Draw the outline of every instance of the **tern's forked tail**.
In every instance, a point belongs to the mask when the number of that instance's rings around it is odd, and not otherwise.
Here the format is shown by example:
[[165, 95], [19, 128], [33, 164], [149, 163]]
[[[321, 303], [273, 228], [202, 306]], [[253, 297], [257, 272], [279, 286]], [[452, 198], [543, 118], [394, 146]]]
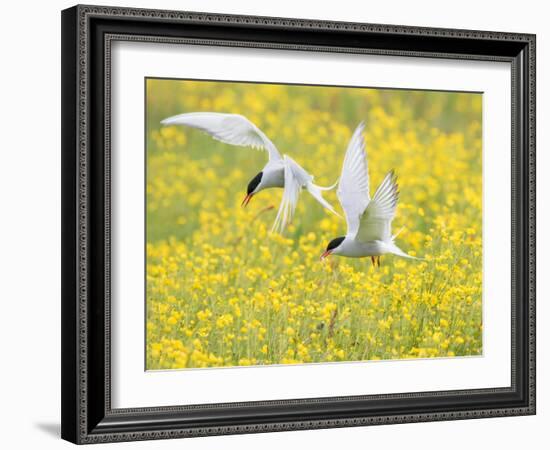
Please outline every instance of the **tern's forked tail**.
[[315, 184], [313, 185], [319, 189], [319, 190], [324, 191], [328, 191], [333, 189], [338, 185], [339, 179], [340, 178], [338, 178], [333, 185], [327, 187], [323, 187]]
[[322, 191], [329, 190], [333, 188], [336, 184], [331, 187], [321, 187], [313, 183], [307, 183], [306, 188], [311, 195], [323, 206], [328, 210], [339, 217], [341, 217], [341, 215], [335, 211], [335, 209], [323, 198]]
[[423, 260], [423, 258], [419, 258], [414, 256], [412, 256], [406, 253], [402, 250], [393, 242], [393, 237], [391, 242], [386, 242], [386, 247], [388, 252], [395, 255], [411, 259], [419, 260]]

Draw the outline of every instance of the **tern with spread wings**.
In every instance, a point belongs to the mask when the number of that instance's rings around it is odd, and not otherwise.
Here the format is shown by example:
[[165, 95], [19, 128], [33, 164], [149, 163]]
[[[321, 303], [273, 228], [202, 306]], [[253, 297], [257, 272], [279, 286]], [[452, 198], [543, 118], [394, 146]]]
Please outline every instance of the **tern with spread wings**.
[[284, 188], [282, 200], [271, 231], [282, 232], [291, 220], [295, 210], [301, 190], [305, 189], [324, 207], [333, 213], [338, 215], [330, 204], [323, 198], [322, 191], [333, 189], [336, 185], [328, 187], [322, 187], [313, 183], [313, 177], [288, 155], [281, 155], [275, 146], [265, 134], [255, 125], [242, 115], [210, 112], [193, 112], [178, 115], [162, 120], [162, 125], [183, 125], [198, 129], [210, 135], [215, 139], [227, 144], [250, 147], [266, 151], [269, 158], [268, 162], [263, 168], [248, 184], [246, 196], [241, 205], [246, 206], [253, 196], [266, 188]]
[[321, 256], [321, 260], [331, 255], [338, 255], [355, 258], [370, 257], [373, 265], [380, 264], [380, 256], [388, 253], [408, 258], [419, 259], [409, 255], [396, 246], [395, 241], [396, 235], [392, 235], [391, 228], [391, 223], [395, 216], [399, 193], [397, 179], [392, 169], [385, 177], [371, 199], [369, 192], [369, 180], [363, 133], [365, 124], [361, 123], [356, 129], [349, 143], [345, 156], [337, 193], [338, 198], [345, 213], [347, 224], [347, 232], [346, 236], [334, 238]]

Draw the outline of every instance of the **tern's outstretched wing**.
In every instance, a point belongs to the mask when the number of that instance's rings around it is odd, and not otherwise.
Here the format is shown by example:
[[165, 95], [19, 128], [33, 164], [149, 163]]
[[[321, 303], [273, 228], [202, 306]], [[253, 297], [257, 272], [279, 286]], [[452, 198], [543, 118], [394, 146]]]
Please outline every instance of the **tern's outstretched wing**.
[[358, 240], [364, 242], [378, 240], [388, 242], [392, 242], [391, 223], [395, 215], [397, 203], [399, 195], [397, 179], [393, 170], [387, 174], [368, 205], [360, 219], [360, 224], [357, 236]]
[[282, 200], [273, 226], [271, 231], [278, 232], [282, 232], [290, 222], [293, 216], [302, 189], [307, 189], [310, 194], [322, 205], [330, 211], [337, 215], [339, 215], [334, 209], [322, 196], [322, 190], [327, 188], [321, 188], [313, 183], [313, 177], [303, 169], [300, 165], [287, 155], [283, 157], [284, 171], [284, 188]]
[[355, 237], [360, 227], [360, 219], [367, 207], [370, 201], [369, 188], [369, 179], [365, 151], [365, 146], [363, 134], [364, 127], [364, 123], [361, 122], [357, 127], [348, 145], [344, 159], [341, 175], [337, 192], [338, 197], [345, 214], [348, 226], [347, 235]]
[[269, 160], [277, 160], [282, 158], [276, 147], [259, 128], [242, 115], [210, 112], [191, 112], [170, 117], [161, 121], [162, 125], [183, 125], [195, 128], [207, 133], [215, 139], [228, 144], [242, 146], [246, 146], [267, 151], [269, 155]]

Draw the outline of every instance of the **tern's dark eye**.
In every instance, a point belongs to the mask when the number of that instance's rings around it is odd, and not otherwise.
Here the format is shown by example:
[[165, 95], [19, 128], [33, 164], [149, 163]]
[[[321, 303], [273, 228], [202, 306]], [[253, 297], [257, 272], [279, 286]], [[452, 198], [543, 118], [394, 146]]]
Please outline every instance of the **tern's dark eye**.
[[259, 172], [249, 183], [247, 189], [247, 193], [248, 195], [252, 193], [254, 191], [261, 181], [263, 174], [263, 172]]
[[345, 238], [346, 237], [338, 237], [330, 241], [330, 242], [327, 247], [327, 252], [336, 248], [342, 243]]

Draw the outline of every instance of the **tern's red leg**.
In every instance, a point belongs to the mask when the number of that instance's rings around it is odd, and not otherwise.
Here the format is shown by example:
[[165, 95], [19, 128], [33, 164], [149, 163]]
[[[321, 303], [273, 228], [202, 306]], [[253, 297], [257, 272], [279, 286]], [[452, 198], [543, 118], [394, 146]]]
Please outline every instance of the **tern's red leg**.
[[375, 260], [374, 256], [371, 256], [371, 261], [374, 268], [375, 265]]
[[378, 256], [377, 257], [377, 264], [379, 268], [380, 266], [380, 258], [382, 257]]

